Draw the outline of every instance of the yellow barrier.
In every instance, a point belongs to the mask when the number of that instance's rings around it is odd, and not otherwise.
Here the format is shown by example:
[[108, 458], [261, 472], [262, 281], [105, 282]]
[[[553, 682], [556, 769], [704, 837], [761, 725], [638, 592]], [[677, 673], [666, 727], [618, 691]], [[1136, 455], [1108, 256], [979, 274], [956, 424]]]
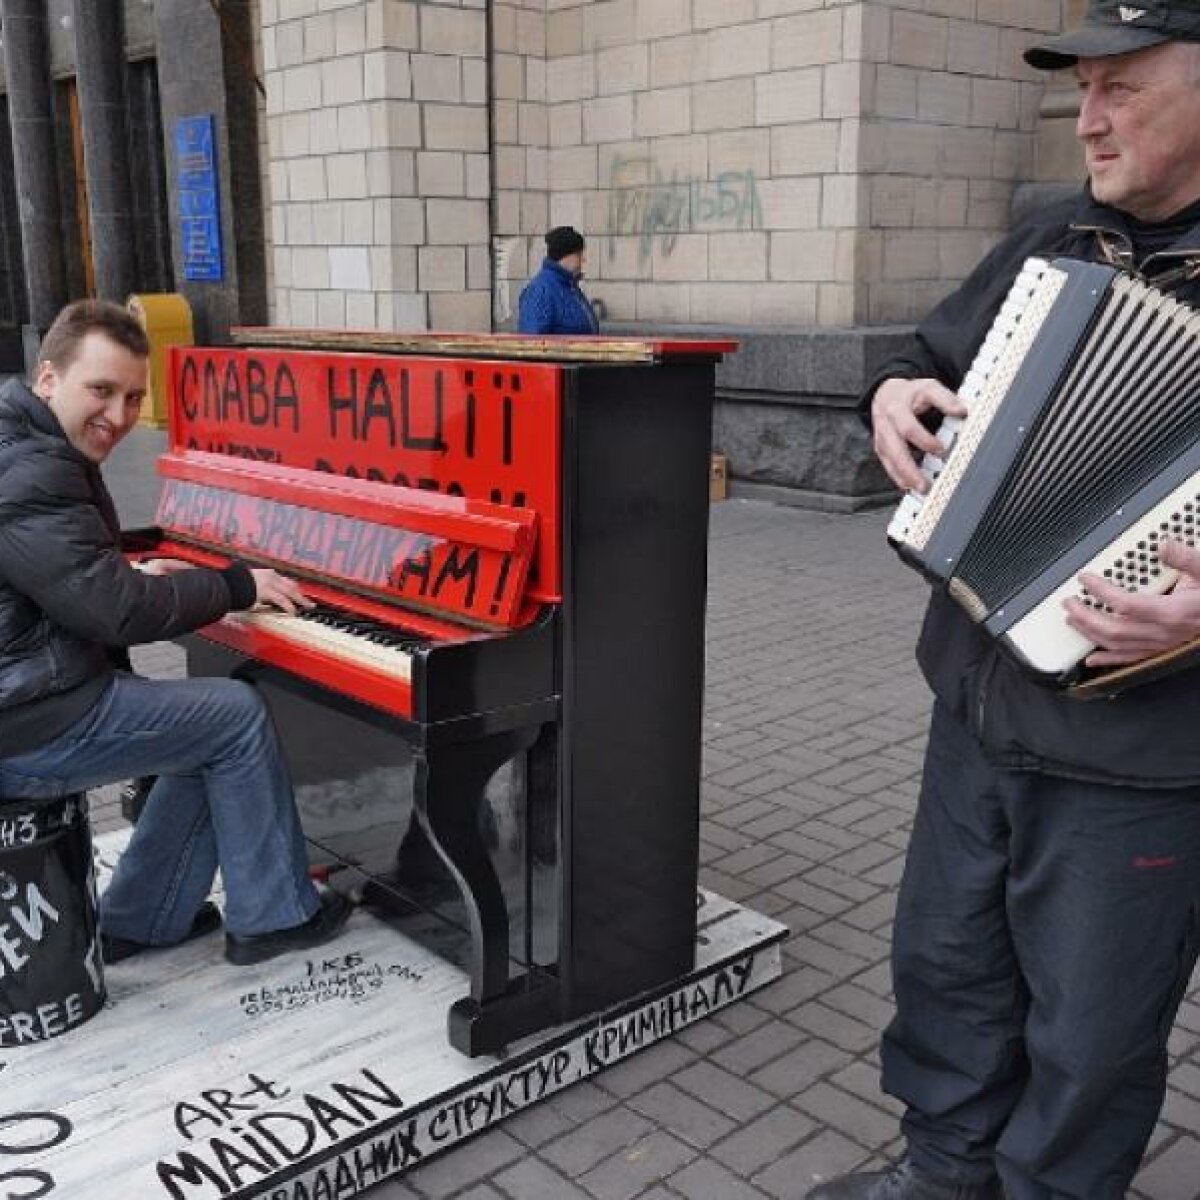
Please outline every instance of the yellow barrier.
[[194, 345], [193, 319], [191, 309], [185, 298], [177, 293], [135, 294], [127, 299], [127, 308], [140, 321], [147, 333], [151, 347], [149, 388], [143, 404], [139, 423], [154, 428], [163, 428], [167, 425], [169, 390], [166, 374], [166, 349], [175, 345]]

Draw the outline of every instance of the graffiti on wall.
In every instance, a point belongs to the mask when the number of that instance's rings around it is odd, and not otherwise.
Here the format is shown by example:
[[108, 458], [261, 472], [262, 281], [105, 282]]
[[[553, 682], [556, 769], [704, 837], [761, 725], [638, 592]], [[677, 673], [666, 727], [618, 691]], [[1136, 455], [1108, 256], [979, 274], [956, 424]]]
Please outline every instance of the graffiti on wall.
[[[680, 234], [721, 229], [753, 230], [762, 226], [762, 208], [754, 169], [724, 171], [712, 180], [672, 172], [669, 177], [648, 157], [614, 158], [610, 172], [609, 231], [613, 236], [637, 236], [640, 262], [646, 262], [657, 245], [664, 257], [673, 253]], [[616, 251], [609, 243], [609, 257]]]

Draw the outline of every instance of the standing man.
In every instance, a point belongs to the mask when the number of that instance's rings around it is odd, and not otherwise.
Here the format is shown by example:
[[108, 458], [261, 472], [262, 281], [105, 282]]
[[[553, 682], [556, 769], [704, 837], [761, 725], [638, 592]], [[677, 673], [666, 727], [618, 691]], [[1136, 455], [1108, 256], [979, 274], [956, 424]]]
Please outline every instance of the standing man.
[[[1122, 1200], [1138, 1168], [1164, 1099], [1168, 1035], [1200, 948], [1200, 675], [1194, 670], [1135, 688], [1110, 701], [1083, 703], [1044, 689], [1022, 676], [949, 598], [937, 593], [929, 604], [917, 657], [935, 696], [923, 781], [894, 926], [892, 959], [896, 1014], [882, 1040], [883, 1089], [904, 1103], [907, 1156], [889, 1170], [848, 1176], [811, 1190], [809, 1200]], [[927, 422], [964, 411], [954, 393], [1026, 255], [1033, 254], [1109, 262], [1200, 308], [1200, 0], [1090, 1], [1084, 25], [1027, 51], [1031, 66], [1074, 70], [1080, 86], [1079, 137], [1085, 148], [1089, 185], [1073, 198], [1022, 223], [919, 328], [908, 353], [887, 365], [864, 398], [879, 459], [897, 486], [923, 488], [913, 453], [938, 449]], [[1200, 552], [1164, 542], [1162, 559], [1184, 573], [1171, 595], [1137, 597], [1090, 575], [1083, 582], [1110, 613], [1069, 602], [1069, 622], [1100, 647], [1087, 661], [1095, 667], [1132, 662], [1200, 635]]]
[[243, 965], [327, 941], [344, 925], [350, 906], [332, 891], [319, 896], [311, 882], [288, 773], [265, 707], [251, 686], [231, 680], [150, 681], [128, 674], [125, 647], [190, 632], [235, 610], [266, 602], [289, 612], [308, 604], [295, 583], [269, 570], [195, 568], [173, 560], [155, 560], [135, 571], [121, 553], [119, 525], [98, 467], [137, 422], [147, 383], [149, 344], [138, 322], [121, 307], [87, 300], [66, 307], [46, 333], [32, 389], [15, 379], [0, 389], [0, 797], [40, 799], [146, 774], [159, 776], [101, 903], [102, 953], [107, 963], [212, 930], [220, 917], [206, 899], [219, 866], [225, 886], [226, 957]]
[[547, 253], [540, 269], [523, 289], [519, 299], [519, 332], [533, 335], [556, 334], [591, 335], [599, 333], [599, 325], [591, 305], [580, 286], [586, 260], [586, 250], [584, 237], [569, 225], [552, 228], [545, 236]]

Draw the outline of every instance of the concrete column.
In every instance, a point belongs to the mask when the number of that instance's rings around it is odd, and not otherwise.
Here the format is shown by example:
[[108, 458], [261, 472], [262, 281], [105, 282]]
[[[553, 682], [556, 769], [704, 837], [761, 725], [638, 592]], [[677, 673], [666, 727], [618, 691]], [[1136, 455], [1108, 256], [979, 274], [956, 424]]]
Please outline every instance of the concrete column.
[[136, 258], [132, 222], [132, 203], [125, 110], [123, 12], [122, 0], [72, 0], [76, 53], [78, 92], [82, 126], [96, 287], [98, 297], [123, 303], [136, 284]]
[[30, 343], [47, 328], [67, 298], [60, 238], [60, 204], [56, 177], [51, 94], [43, 0], [1, 0], [0, 13], [3, 17], [3, 51], [13, 149], [13, 161], [27, 296]]
[[[223, 0], [218, 11], [205, 0], [155, 0], [154, 8], [162, 116], [167, 154], [167, 175], [176, 287], [191, 303], [199, 342], [226, 342], [231, 324], [264, 324], [267, 315], [264, 235], [250, 4], [247, 0]], [[180, 229], [178, 164], [174, 148], [177, 120], [210, 113], [215, 116], [224, 276], [219, 282], [186, 281], [183, 270], [184, 256]]]

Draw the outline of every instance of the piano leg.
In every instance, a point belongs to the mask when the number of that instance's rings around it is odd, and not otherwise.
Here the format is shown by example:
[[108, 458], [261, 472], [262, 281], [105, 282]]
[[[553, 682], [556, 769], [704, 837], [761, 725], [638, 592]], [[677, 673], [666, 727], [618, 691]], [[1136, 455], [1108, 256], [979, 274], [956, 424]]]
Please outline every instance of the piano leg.
[[556, 979], [527, 972], [513, 980], [509, 979], [510, 933], [507, 903], [480, 825], [479, 814], [488, 781], [505, 762], [530, 750], [542, 730], [535, 726], [459, 743], [425, 747], [417, 750], [414, 805], [419, 823], [459, 884], [471, 927], [470, 994], [450, 1007], [449, 1038], [455, 1048], [470, 1056], [497, 1052], [510, 1042], [556, 1021], [560, 1014], [560, 992]]

